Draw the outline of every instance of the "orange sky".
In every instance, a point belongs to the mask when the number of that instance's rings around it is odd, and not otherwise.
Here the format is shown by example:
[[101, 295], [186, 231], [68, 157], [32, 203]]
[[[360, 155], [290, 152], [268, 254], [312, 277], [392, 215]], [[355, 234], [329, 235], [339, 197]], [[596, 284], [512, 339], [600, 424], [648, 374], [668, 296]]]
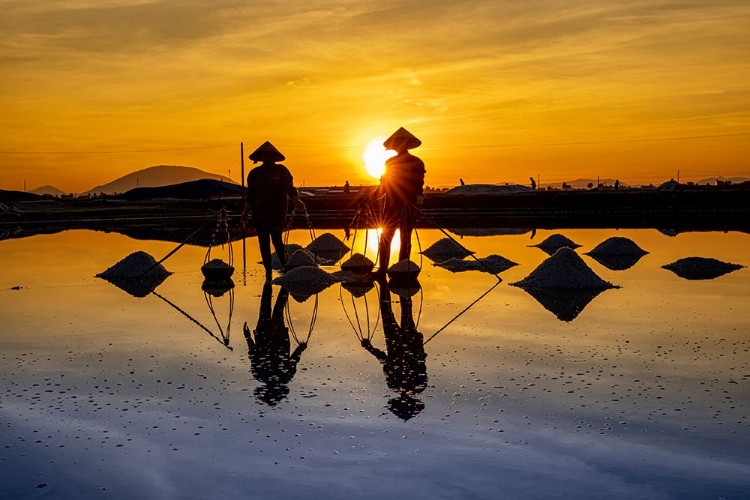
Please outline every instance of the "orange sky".
[[540, 177], [542, 184], [580, 178], [618, 178], [627, 184], [658, 183], [680, 174], [683, 181], [718, 175], [750, 177], [750, 9], [748, 1], [589, 1], [369, 0], [252, 2], [244, 0], [0, 0], [0, 103], [0, 189], [22, 190], [50, 184], [63, 190], [81, 192], [147, 166], [166, 164], [190, 166], [240, 179], [239, 142], [245, 142], [246, 154], [267, 139], [283, 152], [298, 184], [313, 185], [374, 183], [365, 171], [361, 155], [368, 141], [404, 126], [424, 142], [414, 153], [426, 161], [428, 186], [452, 186], [462, 177], [467, 183], [528, 183], [529, 176]]

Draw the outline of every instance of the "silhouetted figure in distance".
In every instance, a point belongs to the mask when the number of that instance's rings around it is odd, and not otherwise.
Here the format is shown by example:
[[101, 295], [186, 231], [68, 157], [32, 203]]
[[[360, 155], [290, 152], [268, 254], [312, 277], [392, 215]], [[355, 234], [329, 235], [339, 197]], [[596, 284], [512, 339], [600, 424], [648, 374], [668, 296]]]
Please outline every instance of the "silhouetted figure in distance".
[[536, 182], [533, 177], [530, 177], [531, 187], [532, 190], [536, 190]]

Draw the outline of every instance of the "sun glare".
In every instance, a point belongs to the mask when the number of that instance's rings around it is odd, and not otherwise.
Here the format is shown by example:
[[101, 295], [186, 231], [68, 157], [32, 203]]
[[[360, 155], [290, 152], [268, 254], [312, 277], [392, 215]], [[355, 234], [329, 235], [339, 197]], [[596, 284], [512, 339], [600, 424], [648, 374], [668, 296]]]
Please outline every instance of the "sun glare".
[[385, 170], [385, 161], [396, 154], [394, 151], [386, 150], [383, 144], [386, 138], [384, 137], [379, 137], [369, 141], [362, 155], [365, 168], [369, 175], [377, 179], [379, 179], [383, 174]]

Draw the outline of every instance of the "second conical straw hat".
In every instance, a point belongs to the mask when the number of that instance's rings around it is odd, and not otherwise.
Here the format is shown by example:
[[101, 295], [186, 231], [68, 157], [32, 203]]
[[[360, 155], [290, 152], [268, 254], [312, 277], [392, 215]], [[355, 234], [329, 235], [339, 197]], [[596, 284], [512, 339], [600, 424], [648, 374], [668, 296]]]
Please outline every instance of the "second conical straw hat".
[[386, 149], [393, 150], [399, 146], [404, 145], [406, 149], [413, 149], [419, 147], [422, 143], [421, 141], [403, 127], [400, 127], [397, 131], [392, 134], [383, 144]]

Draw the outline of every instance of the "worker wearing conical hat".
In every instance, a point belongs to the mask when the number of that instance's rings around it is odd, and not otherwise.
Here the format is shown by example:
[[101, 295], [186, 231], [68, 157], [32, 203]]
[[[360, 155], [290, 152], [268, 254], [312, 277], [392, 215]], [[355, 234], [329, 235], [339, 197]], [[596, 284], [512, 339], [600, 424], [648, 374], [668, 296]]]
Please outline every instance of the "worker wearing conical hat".
[[272, 277], [272, 264], [271, 241], [283, 268], [286, 263], [286, 254], [282, 236], [282, 232], [286, 225], [286, 218], [288, 206], [288, 197], [296, 205], [300, 204], [297, 191], [293, 184], [293, 177], [289, 170], [283, 165], [276, 162], [285, 161], [285, 156], [267, 140], [248, 157], [255, 163], [261, 162], [260, 166], [253, 168], [248, 174], [245, 204], [242, 216], [242, 226], [246, 227], [249, 213], [252, 212], [252, 225], [256, 230], [263, 264], [266, 274], [266, 281], [270, 281]]
[[398, 226], [402, 238], [399, 253], [399, 261], [409, 258], [411, 250], [411, 235], [414, 225], [414, 206], [421, 204], [423, 197], [424, 176], [426, 171], [423, 161], [407, 151], [421, 145], [421, 141], [405, 129], [401, 127], [384, 142], [385, 149], [394, 150], [397, 154], [386, 161], [385, 166], [385, 172], [381, 178], [381, 183], [376, 193], [377, 197], [382, 198], [381, 212], [382, 216], [381, 225], [382, 231], [379, 247], [380, 264], [379, 273], [382, 278], [389, 266], [391, 241]]

